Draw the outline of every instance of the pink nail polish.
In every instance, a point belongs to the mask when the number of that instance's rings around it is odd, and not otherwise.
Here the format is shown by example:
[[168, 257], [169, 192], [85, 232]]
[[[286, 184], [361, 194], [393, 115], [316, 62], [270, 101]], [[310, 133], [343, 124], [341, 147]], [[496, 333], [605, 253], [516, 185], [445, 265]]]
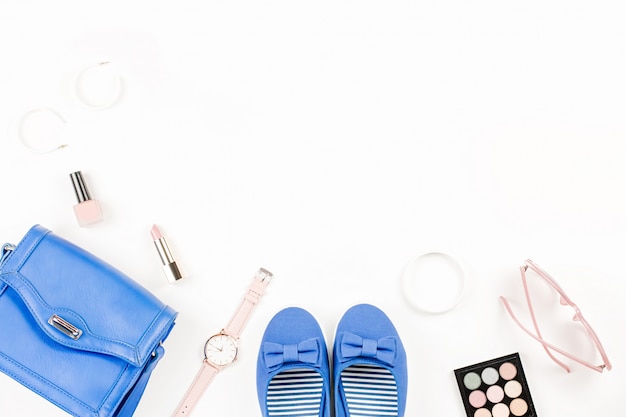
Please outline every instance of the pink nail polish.
[[91, 198], [83, 177], [81, 171], [70, 173], [70, 176], [78, 202], [79, 203], [73, 206], [74, 210], [79, 226], [83, 227], [102, 220], [103, 216], [99, 201]]

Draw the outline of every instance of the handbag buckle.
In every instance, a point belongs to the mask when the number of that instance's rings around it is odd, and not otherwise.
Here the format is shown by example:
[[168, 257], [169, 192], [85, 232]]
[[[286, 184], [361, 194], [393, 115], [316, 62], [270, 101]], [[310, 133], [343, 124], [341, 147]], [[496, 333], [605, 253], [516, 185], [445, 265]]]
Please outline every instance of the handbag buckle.
[[7, 243], [3, 245], [2, 249], [3, 253], [5, 251], [12, 251], [16, 249], [16, 246], [12, 244], [8, 243]]
[[54, 327], [58, 330], [75, 340], [78, 340], [81, 336], [83, 332], [81, 330], [59, 316], [55, 314], [49, 318], [48, 323]]
[[0, 264], [4, 263], [5, 259], [6, 259], [10, 252], [14, 251], [16, 248], [16, 246], [10, 243], [6, 243], [2, 245], [0, 252]]

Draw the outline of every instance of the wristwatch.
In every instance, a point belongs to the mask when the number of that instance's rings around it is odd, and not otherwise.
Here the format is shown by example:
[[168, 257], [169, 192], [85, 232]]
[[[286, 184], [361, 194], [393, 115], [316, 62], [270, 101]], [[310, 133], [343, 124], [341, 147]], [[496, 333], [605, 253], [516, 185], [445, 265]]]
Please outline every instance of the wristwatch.
[[260, 268], [255, 275], [239, 307], [225, 328], [218, 333], [210, 337], [206, 342], [204, 348], [205, 359], [203, 361], [202, 366], [177, 408], [172, 417], [188, 417], [204, 392], [217, 374], [223, 369], [234, 362], [237, 358], [239, 337], [255, 306], [259, 301], [271, 279], [273, 274], [264, 268]]

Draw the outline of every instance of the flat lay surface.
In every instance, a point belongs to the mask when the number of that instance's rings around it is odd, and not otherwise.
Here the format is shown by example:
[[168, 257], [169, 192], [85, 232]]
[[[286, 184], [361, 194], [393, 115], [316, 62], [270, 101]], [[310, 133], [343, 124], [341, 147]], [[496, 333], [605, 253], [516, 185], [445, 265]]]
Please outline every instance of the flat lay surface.
[[[510, 411], [523, 415], [527, 383], [536, 416], [624, 415], [622, 388], [626, 386], [624, 254], [626, 250], [626, 106], [625, 5], [617, 1], [475, 1], [315, 1], [221, 2], [217, 1], [139, 2], [20, 2], [11, 0], [0, 3], [0, 163], [3, 173], [0, 212], [0, 243], [17, 243], [32, 225], [39, 224], [115, 266], [180, 313], [134, 416], [167, 417], [173, 413], [202, 365], [206, 340], [228, 324], [260, 266], [274, 275], [242, 331], [237, 360], [217, 375], [193, 411], [194, 416], [262, 416], [256, 387], [257, 360], [264, 331], [274, 315], [286, 307], [302, 307], [319, 323], [331, 356], [337, 324], [348, 309], [363, 302], [377, 307], [391, 319], [406, 351], [408, 376], [406, 416], [466, 416], [466, 403], [501, 417]], [[454, 370], [519, 353], [525, 379], [482, 380], [486, 400], [457, 383]], [[0, 373], [0, 415], [65, 417], [69, 415]], [[604, 348], [613, 369], [600, 373], [554, 352], [572, 371], [566, 373], [512, 318], [499, 297], [505, 296], [515, 317], [535, 336], [595, 366], [603, 362], [598, 346], [575, 317], [578, 308]], [[560, 293], [530, 269], [525, 275], [540, 336], [534, 329], [519, 268], [530, 258], [553, 278], [575, 306], [559, 304]]]

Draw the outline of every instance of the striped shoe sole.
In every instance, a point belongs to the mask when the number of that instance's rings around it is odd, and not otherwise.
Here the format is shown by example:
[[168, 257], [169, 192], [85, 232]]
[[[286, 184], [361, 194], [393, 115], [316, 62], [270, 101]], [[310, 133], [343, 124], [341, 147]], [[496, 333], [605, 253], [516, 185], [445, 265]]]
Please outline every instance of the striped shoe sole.
[[321, 405], [323, 386], [323, 380], [321, 375], [314, 370], [302, 368], [303, 369], [292, 369], [281, 372], [273, 377], [269, 384], [267, 397], [268, 417], [317, 417], [321, 415]]
[[341, 372], [341, 382], [344, 394], [348, 407], [349, 417], [397, 417], [398, 413], [398, 402], [397, 387], [395, 379], [389, 370], [378, 366], [361, 364], [349, 366]]

